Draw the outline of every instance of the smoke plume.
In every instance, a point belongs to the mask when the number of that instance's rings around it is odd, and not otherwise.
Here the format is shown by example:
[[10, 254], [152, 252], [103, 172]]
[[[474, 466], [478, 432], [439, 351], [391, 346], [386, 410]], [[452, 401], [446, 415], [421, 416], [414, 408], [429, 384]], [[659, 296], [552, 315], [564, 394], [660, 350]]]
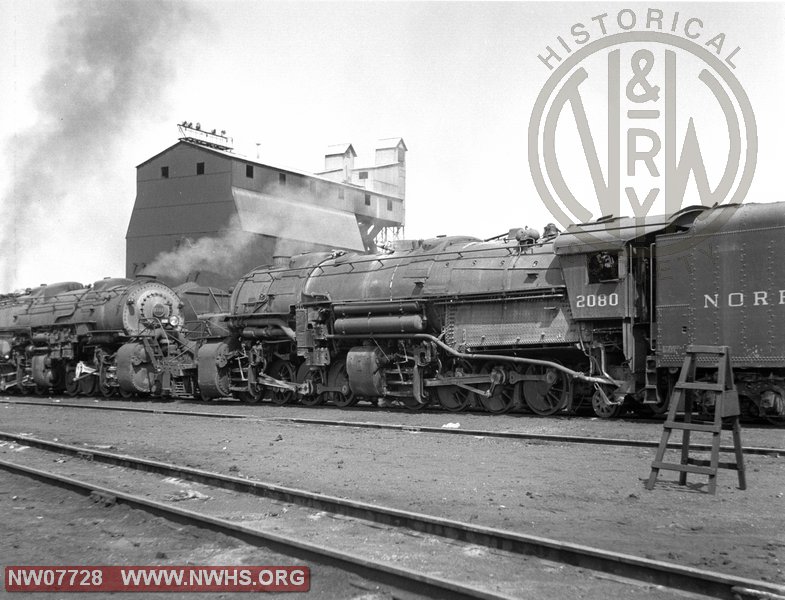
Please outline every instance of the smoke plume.
[[[4, 257], [0, 271], [0, 291], [6, 290], [16, 282], [20, 263], [36, 260], [35, 265], [62, 259], [63, 248], [48, 248], [45, 241], [57, 238], [58, 228], [69, 227], [61, 236], [94, 246], [94, 257], [108, 251], [101, 247], [101, 226], [110, 223], [125, 227], [112, 219], [126, 198], [119, 198], [102, 189], [119, 169], [128, 169], [131, 165], [117, 165], [112, 159], [129, 127], [157, 109], [164, 89], [173, 76], [172, 61], [173, 50], [188, 19], [188, 4], [159, 0], [82, 0], [61, 5], [64, 13], [49, 36], [49, 65], [35, 89], [33, 101], [38, 117], [34, 127], [15, 136], [12, 146], [5, 150], [12, 156], [12, 183], [1, 203], [0, 236]], [[121, 238], [123, 229], [111, 232], [111, 239]], [[133, 189], [121, 192], [132, 198]], [[25, 272], [25, 279], [35, 276]]]
[[254, 246], [258, 239], [256, 235], [242, 231], [238, 217], [234, 216], [227, 229], [218, 236], [202, 237], [195, 241], [186, 240], [175, 250], [160, 253], [153, 261], [142, 270], [141, 274], [152, 275], [174, 282], [184, 281], [191, 273], [200, 272], [226, 273], [236, 271], [238, 259]]
[[[206, 276], [208, 284], [231, 288], [240, 277], [254, 267], [273, 264], [274, 256], [290, 257], [297, 254], [319, 250], [333, 250], [332, 246], [317, 245], [309, 239], [316, 232], [324, 229], [325, 223], [322, 217], [323, 205], [329, 204], [329, 200], [292, 187], [286, 189], [286, 199], [292, 202], [294, 208], [286, 214], [277, 214], [262, 203], [257, 211], [245, 211], [243, 221], [235, 214], [219, 235], [202, 237], [194, 241], [188, 239], [182, 240], [176, 249], [158, 254], [153, 261], [140, 271], [139, 275], [153, 275], [173, 285], [192, 278], [203, 284]], [[262, 196], [281, 197], [280, 189], [273, 187], [262, 191]], [[346, 232], [334, 232], [336, 240], [347, 238]], [[258, 232], [275, 232], [275, 239]], [[302, 204], [303, 210], [297, 210], [297, 204]], [[352, 219], [352, 227], [358, 227]]]

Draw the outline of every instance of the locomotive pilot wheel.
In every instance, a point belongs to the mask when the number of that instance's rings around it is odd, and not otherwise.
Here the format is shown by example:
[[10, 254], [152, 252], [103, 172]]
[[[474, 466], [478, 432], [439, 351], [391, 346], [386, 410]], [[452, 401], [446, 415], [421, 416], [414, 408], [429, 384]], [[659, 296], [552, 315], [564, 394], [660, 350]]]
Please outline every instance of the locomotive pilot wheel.
[[570, 390], [570, 385], [565, 374], [555, 368], [532, 365], [527, 368], [526, 375], [544, 375], [542, 380], [525, 382], [523, 388], [524, 399], [529, 409], [536, 414], [543, 416], [551, 415], [565, 408], [569, 404]]
[[65, 379], [64, 384], [65, 390], [65, 394], [72, 397], [78, 395], [80, 387], [79, 383], [76, 379], [76, 367], [72, 364], [67, 364], [65, 371]]
[[109, 380], [108, 367], [103, 367], [100, 372], [99, 378], [99, 382], [98, 386], [100, 392], [103, 397], [108, 398], [114, 395], [115, 390], [110, 383]]
[[19, 382], [17, 387], [17, 391], [23, 394], [35, 393], [35, 386], [27, 379], [24, 367], [21, 364], [17, 366], [16, 375], [17, 382]]
[[239, 397], [241, 401], [251, 404], [255, 404], [261, 401], [264, 395], [264, 387], [258, 384], [249, 382], [248, 386], [248, 390], [239, 392]]

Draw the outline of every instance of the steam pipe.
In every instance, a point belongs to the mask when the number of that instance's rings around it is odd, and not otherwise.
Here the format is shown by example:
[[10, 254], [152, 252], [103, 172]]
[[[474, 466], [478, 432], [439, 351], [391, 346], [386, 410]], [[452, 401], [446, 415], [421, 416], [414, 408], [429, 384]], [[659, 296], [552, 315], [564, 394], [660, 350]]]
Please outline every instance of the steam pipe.
[[[431, 334], [380, 334], [371, 337], [381, 339], [409, 339], [429, 341], [435, 344], [454, 357], [469, 360], [479, 359], [484, 360], [497, 360], [521, 364], [542, 366], [555, 369], [564, 373], [573, 378], [589, 382], [619, 387], [620, 383], [610, 377], [606, 378], [590, 376], [568, 368], [558, 363], [550, 361], [491, 354], [475, 354], [458, 352]], [[351, 335], [327, 335], [331, 339], [350, 339], [358, 337]]]
[[[276, 319], [266, 319], [258, 325], [249, 325], [244, 327], [242, 331], [243, 337], [247, 337], [253, 339], [255, 334], [259, 335], [260, 339], [267, 339], [268, 336], [261, 330], [277, 327], [285, 336], [294, 341], [296, 341], [296, 333], [288, 326], [284, 320], [275, 318]], [[272, 329], [268, 330], [272, 333]]]

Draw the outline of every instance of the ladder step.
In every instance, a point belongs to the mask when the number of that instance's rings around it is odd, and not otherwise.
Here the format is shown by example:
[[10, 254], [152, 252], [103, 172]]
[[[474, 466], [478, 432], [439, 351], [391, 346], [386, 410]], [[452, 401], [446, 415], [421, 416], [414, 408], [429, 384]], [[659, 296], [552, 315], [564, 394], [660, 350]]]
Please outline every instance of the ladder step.
[[[711, 466], [711, 461], [706, 459], [702, 459], [688, 458], [688, 464], [692, 464], [698, 466]], [[720, 468], [732, 470], [739, 470], [737, 463], [727, 462], [718, 462], [717, 468]]]
[[[686, 485], [689, 473], [709, 476], [708, 489], [710, 494], [716, 494], [716, 480], [719, 468], [737, 471], [740, 489], [746, 489], [745, 469], [739, 432], [739, 402], [734, 380], [730, 349], [726, 346], [706, 346], [696, 345], [687, 347], [681, 372], [672, 392], [662, 437], [646, 487], [651, 490], [656, 483], [660, 469], [680, 472], [679, 485]], [[692, 409], [694, 400], [688, 393], [689, 389], [715, 393], [715, 401], [713, 423], [700, 420], [692, 421]], [[729, 452], [720, 446], [723, 421], [727, 418], [733, 418], [734, 449], [736, 462], [720, 461], [720, 452]], [[689, 434], [692, 431], [712, 434], [712, 445], [708, 459], [705, 449], [701, 450], [700, 458], [690, 458]], [[680, 463], [663, 462], [672, 430], [683, 430]], [[716, 381], [694, 381], [698, 362], [716, 364], [708, 367], [716, 371]], [[684, 411], [683, 419], [677, 422], [677, 412]], [[714, 355], [700, 361], [699, 354]]]
[[689, 465], [685, 465], [674, 463], [658, 462], [656, 461], [652, 463], [652, 469], [661, 469], [684, 472], [707, 475], [716, 475], [716, 471], [714, 469]]
[[692, 423], [667, 421], [663, 424], [665, 429], [674, 429], [696, 431], [717, 433], [721, 431], [721, 426], [711, 425], [707, 425]]
[[673, 388], [677, 389], [700, 390], [705, 391], [710, 391], [721, 392], [725, 391], [723, 384], [700, 382], [677, 382]]

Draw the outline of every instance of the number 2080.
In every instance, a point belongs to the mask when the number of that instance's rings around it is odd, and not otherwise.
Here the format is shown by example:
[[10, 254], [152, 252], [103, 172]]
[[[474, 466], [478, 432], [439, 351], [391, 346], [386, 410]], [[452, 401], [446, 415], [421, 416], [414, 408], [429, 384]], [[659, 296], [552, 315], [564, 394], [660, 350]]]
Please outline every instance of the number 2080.
[[577, 295], [576, 300], [576, 308], [593, 307], [618, 306], [619, 298], [618, 293], [612, 293], [608, 295], [602, 294]]

